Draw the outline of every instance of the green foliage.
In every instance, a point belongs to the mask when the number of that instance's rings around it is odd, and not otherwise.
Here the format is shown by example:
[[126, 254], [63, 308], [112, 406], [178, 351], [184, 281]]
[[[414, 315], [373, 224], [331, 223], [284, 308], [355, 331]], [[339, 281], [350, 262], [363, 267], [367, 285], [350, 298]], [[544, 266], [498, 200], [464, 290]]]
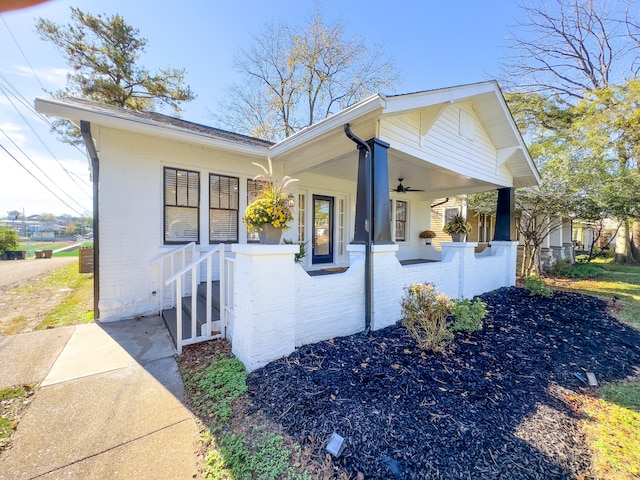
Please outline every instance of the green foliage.
[[589, 255], [588, 255], [582, 254], [584, 255], [577, 255], [575, 258], [575, 262], [578, 263], [587, 263], [591, 260], [590, 259]]
[[19, 398], [26, 396], [32, 389], [28, 386], [14, 386], [16, 387], [11, 387], [0, 389], [0, 401], [8, 400], [12, 399]]
[[416, 283], [405, 288], [405, 295], [401, 301], [402, 309], [402, 323], [416, 339], [419, 348], [436, 352], [443, 352], [454, 337], [447, 324], [447, 317], [453, 305], [453, 301], [443, 293], [437, 292], [432, 284]]
[[287, 239], [283, 239], [284, 244], [287, 244], [292, 245], [297, 244], [299, 247], [299, 252], [294, 254], [294, 260], [296, 263], [300, 263], [307, 253], [306, 247], [309, 242], [294, 242], [293, 240]]
[[198, 397], [196, 408], [200, 413], [212, 418], [212, 425], [219, 425], [225, 422], [232, 416], [231, 403], [245, 393], [247, 389], [246, 379], [247, 373], [242, 363], [234, 358], [224, 358], [220, 357], [197, 375], [194, 380], [197, 391], [201, 393]]
[[18, 247], [20, 240], [16, 232], [12, 228], [6, 227], [0, 227], [0, 255], [9, 250], [14, 250]]
[[549, 272], [549, 275], [553, 277], [582, 279], [591, 278], [595, 278], [606, 272], [602, 267], [589, 262], [578, 262], [576, 258], [576, 263], [570, 264], [565, 261], [560, 261], [556, 262]]
[[634, 410], [640, 413], [640, 382], [637, 381], [633, 382], [614, 383], [602, 385], [597, 392], [608, 402], [614, 403], [622, 407]]
[[[56, 97], [75, 96], [139, 111], [152, 111], [158, 106], [169, 106], [177, 114], [181, 111], [180, 102], [193, 100], [195, 95], [188, 86], [183, 86], [185, 71], [169, 67], [152, 72], [136, 63], [144, 53], [148, 42], [140, 34], [139, 30], [127, 24], [122, 16], [116, 14], [112, 16], [92, 15], [72, 6], [71, 11], [72, 24], [60, 25], [39, 17], [36, 23], [36, 31], [43, 40], [51, 42], [64, 55], [71, 70], [66, 89], [54, 93]], [[66, 130], [77, 137], [77, 129], [72, 129], [66, 126]]]
[[531, 296], [539, 296], [549, 298], [553, 297], [553, 290], [548, 286], [543, 278], [535, 275], [531, 275], [524, 279], [524, 288], [529, 292]]
[[272, 433], [264, 435], [257, 431], [255, 433], [259, 438], [255, 445], [249, 446], [246, 439], [243, 435], [225, 432], [220, 439], [219, 449], [214, 449], [206, 457], [204, 474], [205, 480], [276, 480], [280, 479], [287, 480], [311, 480], [306, 472], [302, 474], [297, 473], [289, 461], [291, 451], [283, 446], [283, 437]]
[[456, 215], [443, 227], [443, 231], [448, 234], [453, 234], [457, 233], [466, 234], [470, 234], [472, 230], [471, 225], [466, 221], [462, 215]]
[[454, 321], [451, 327], [451, 331], [465, 331], [470, 332], [480, 330], [483, 328], [483, 320], [488, 313], [485, 303], [478, 298], [473, 301], [464, 298], [460, 300], [455, 300], [451, 312], [454, 317]]
[[33, 392], [33, 386], [27, 385], [19, 385], [17, 386], [4, 388], [0, 389], [0, 451], [9, 444], [11, 435], [15, 429], [17, 423], [16, 418], [25, 407], [27, 399]]

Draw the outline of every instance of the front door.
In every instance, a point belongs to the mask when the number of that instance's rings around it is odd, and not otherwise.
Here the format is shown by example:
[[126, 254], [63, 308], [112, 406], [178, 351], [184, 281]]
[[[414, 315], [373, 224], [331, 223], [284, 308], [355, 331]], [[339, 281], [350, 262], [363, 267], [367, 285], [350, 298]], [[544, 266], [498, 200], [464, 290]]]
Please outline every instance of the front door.
[[334, 198], [329, 196], [313, 195], [313, 225], [312, 264], [329, 263], [333, 263], [333, 210]]

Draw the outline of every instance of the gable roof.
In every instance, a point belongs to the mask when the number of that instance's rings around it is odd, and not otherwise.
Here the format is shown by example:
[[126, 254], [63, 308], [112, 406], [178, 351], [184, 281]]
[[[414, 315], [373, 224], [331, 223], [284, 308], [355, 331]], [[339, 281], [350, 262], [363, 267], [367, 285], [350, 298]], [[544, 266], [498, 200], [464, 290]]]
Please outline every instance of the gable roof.
[[172, 138], [188, 140], [196, 143], [211, 144], [222, 148], [226, 147], [235, 150], [250, 150], [246, 153], [260, 153], [264, 155], [266, 151], [273, 143], [268, 141], [207, 126], [154, 112], [136, 111], [89, 100], [70, 97], [63, 98], [35, 99], [36, 110], [41, 113], [68, 119], [77, 124], [82, 120], [110, 127], [164, 136]]
[[82, 120], [114, 128], [133, 131], [168, 138], [264, 157], [270, 155], [273, 160], [286, 163], [293, 174], [304, 171], [326, 162], [326, 168], [335, 173], [343, 168], [341, 160], [352, 156], [355, 146], [344, 134], [343, 126], [348, 123], [355, 134], [362, 138], [381, 138], [380, 126], [388, 119], [418, 112], [435, 111], [447, 105], [465, 102], [470, 104], [496, 149], [496, 169], [504, 165], [511, 171], [514, 187], [518, 188], [539, 185], [540, 176], [509, 110], [497, 82], [489, 81], [478, 83], [397, 95], [375, 94], [323, 120], [304, 128], [282, 141], [275, 143], [202, 125], [161, 114], [150, 112], [139, 112], [91, 101], [74, 98], [36, 99], [36, 110], [41, 113], [66, 118], [78, 124]]

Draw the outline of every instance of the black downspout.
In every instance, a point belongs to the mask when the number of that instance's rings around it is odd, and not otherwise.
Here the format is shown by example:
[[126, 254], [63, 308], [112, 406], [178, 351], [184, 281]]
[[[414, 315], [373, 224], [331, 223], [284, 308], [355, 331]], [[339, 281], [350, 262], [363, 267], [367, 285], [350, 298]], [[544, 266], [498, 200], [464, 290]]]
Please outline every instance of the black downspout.
[[94, 284], [93, 292], [94, 300], [94, 320], [99, 320], [100, 316], [99, 311], [99, 294], [100, 270], [99, 265], [100, 253], [99, 216], [99, 160], [97, 151], [91, 133], [90, 123], [81, 119], [80, 126], [81, 133], [91, 162], [93, 187], [93, 235], [94, 251], [93, 255], [94, 265], [94, 276], [93, 280]]
[[373, 166], [371, 149], [367, 143], [353, 134], [350, 129], [348, 122], [344, 126], [344, 130], [347, 137], [358, 145], [359, 150], [363, 149], [367, 151], [365, 153], [366, 175], [366, 215], [364, 227], [367, 233], [367, 239], [365, 243], [365, 327], [362, 333], [368, 335], [371, 328], [372, 297], [372, 258], [371, 254], [372, 238], [372, 212], [373, 190], [372, 182], [373, 180]]

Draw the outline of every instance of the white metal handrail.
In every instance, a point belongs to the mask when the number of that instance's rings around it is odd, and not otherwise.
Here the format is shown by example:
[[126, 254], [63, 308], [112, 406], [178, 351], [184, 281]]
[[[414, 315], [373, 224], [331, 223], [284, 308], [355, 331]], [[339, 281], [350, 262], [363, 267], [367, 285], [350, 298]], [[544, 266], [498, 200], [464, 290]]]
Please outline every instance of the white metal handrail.
[[[221, 302], [225, 302], [227, 294], [226, 281], [224, 273], [225, 257], [224, 245], [220, 244], [200, 256], [165, 280], [164, 285], [169, 286], [175, 282], [176, 312], [176, 345], [179, 355], [182, 350], [182, 346], [213, 338], [226, 337], [226, 312], [224, 308], [220, 307], [220, 335], [213, 337], [211, 333], [211, 320], [212, 292], [211, 288], [212, 274], [212, 258], [215, 253], [219, 253], [219, 277]], [[206, 260], [206, 320], [204, 331], [197, 337], [197, 287], [199, 279], [198, 268]], [[186, 274], [191, 274], [191, 338], [182, 340], [182, 329], [183, 307], [182, 303], [183, 287], [183, 279]]]
[[[195, 257], [196, 251], [196, 242], [191, 242], [169, 252], [152, 262], [151, 265], [160, 263], [160, 275], [163, 276], [165, 269], [165, 262], [168, 258], [170, 261], [170, 272], [173, 273], [177, 267], [175, 264], [179, 254], [181, 257], [181, 262], [178, 264], [184, 266], [187, 261], [187, 254], [190, 249], [192, 261]], [[164, 307], [164, 288], [165, 284], [161, 281], [159, 294], [160, 304], [159, 312], [161, 313]], [[176, 302], [176, 298], [172, 294], [171, 302], [172, 306]]]

